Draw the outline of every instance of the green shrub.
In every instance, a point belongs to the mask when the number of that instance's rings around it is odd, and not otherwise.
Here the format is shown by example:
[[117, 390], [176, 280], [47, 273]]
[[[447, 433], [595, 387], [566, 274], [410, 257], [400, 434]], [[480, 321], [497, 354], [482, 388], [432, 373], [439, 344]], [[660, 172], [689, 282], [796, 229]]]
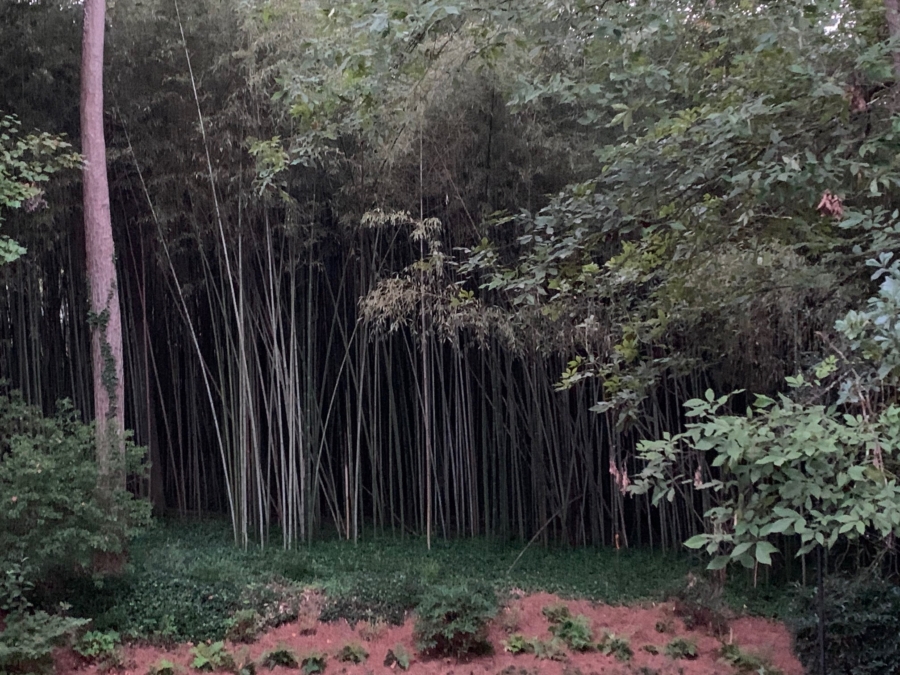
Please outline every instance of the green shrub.
[[673, 659], [694, 659], [698, 657], [699, 653], [695, 642], [686, 638], [676, 637], [665, 646], [665, 655]]
[[433, 656], [463, 656], [469, 654], [484, 654], [491, 652], [491, 646], [487, 639], [487, 624], [497, 611], [496, 597], [492, 589], [481, 587], [463, 586], [453, 587], [436, 586], [425, 595], [418, 606], [414, 632], [418, 650]]
[[104, 631], [88, 631], [81, 636], [75, 643], [73, 647], [75, 652], [87, 660], [98, 662], [104, 662], [116, 658], [120, 643], [120, 636], [118, 632], [114, 631], [102, 632]]
[[200, 643], [191, 649], [192, 660], [191, 667], [196, 670], [210, 672], [220, 670], [235, 670], [235, 662], [233, 657], [226, 647], [223, 641], [217, 641], [210, 643]]
[[337, 659], [342, 662], [357, 663], [355, 664], [361, 663], [367, 659], [369, 655], [367, 650], [358, 643], [347, 643], [337, 652]]
[[5, 617], [6, 628], [0, 634], [0, 672], [5, 671], [9, 673], [28, 673], [43, 672], [49, 669], [52, 664], [52, 649], [69, 639], [77, 629], [87, 624], [87, 620], [70, 618], [50, 615], [42, 611], [24, 611], [18, 610]]
[[[112, 494], [112, 503], [99, 504], [96, 488], [98, 479], [93, 428], [79, 420], [70, 404], [61, 403], [55, 416], [46, 417], [36, 408], [26, 404], [18, 393], [3, 394], [0, 384], [0, 570], [0, 609], [8, 613], [6, 630], [0, 633], [0, 671], [37, 670], [48, 665], [52, 648], [64, 641], [88, 621], [50, 615], [46, 610], [54, 603], [35, 610], [32, 603], [36, 580], [46, 581], [57, 568], [88, 568], [97, 553], [119, 554], [133, 528], [148, 521], [149, 509], [147, 503], [135, 501], [124, 489]], [[140, 454], [129, 445], [128, 456], [133, 459]]]
[[774, 667], [764, 658], [744, 652], [736, 644], [723, 644], [721, 648], [720, 653], [723, 659], [734, 667], [738, 673], [742, 673], [758, 675], [783, 675], [782, 671]]
[[88, 620], [56, 616], [33, 608], [27, 596], [31, 587], [25, 563], [10, 563], [0, 576], [0, 611], [8, 613], [5, 617], [5, 628], [0, 634], [0, 672], [16, 673], [21, 672], [31, 673], [46, 671], [52, 664], [52, 649], [68, 640], [77, 630], [87, 624]]
[[570, 618], [571, 614], [568, 606], [563, 603], [554, 603], [554, 604], [546, 606], [542, 609], [542, 613], [552, 625], [560, 622], [565, 619]]
[[259, 633], [262, 620], [259, 614], [254, 609], [243, 609], [237, 611], [227, 622], [227, 626], [225, 637], [231, 641], [241, 643], [253, 642]]
[[593, 648], [593, 632], [590, 625], [590, 620], [584, 615], [564, 617], [550, 626], [550, 632], [556, 637], [564, 641], [570, 649], [577, 651], [587, 651]]
[[554, 638], [548, 642], [543, 641], [535, 637], [529, 638], [519, 633], [515, 633], [503, 642], [505, 651], [513, 654], [528, 653], [533, 654], [540, 659], [545, 659], [559, 661], [565, 660], [567, 655], [563, 646], [564, 643], [558, 638]]
[[628, 662], [633, 656], [633, 651], [628, 640], [625, 638], [617, 636], [612, 633], [605, 633], [603, 639], [598, 643], [596, 648], [602, 653], [606, 655], [611, 655], [621, 662]]
[[410, 654], [403, 645], [398, 644], [388, 651], [384, 660], [384, 666], [391, 668], [397, 667], [405, 671], [409, 669], [412, 660]]
[[[827, 624], [826, 665], [829, 672], [853, 675], [897, 675], [900, 671], [900, 587], [880, 580], [866, 580], [852, 581], [839, 578], [831, 578], [826, 581], [825, 608]], [[794, 632], [796, 654], [811, 672], [818, 662], [816, 599], [815, 589], [806, 589], [798, 595], [794, 613], [796, 617], [791, 626]]]
[[279, 646], [266, 652], [260, 658], [259, 663], [263, 666], [272, 669], [279, 666], [287, 668], [300, 668], [300, 661], [296, 653], [286, 646]]
[[503, 642], [504, 650], [512, 654], [529, 653], [533, 653], [534, 649], [533, 644], [534, 640], [526, 637], [520, 633], [514, 633], [505, 640]]
[[[46, 417], [37, 409], [24, 403], [20, 395], [15, 392], [7, 395], [0, 393], [0, 563], [6, 564], [27, 558], [35, 578], [43, 578], [48, 569], [55, 567], [89, 566], [97, 552], [119, 554], [133, 529], [149, 522], [149, 504], [136, 500], [123, 488], [112, 495], [113, 502], [101, 504], [98, 500], [96, 487], [98, 478], [93, 427], [82, 423], [69, 403], [61, 402], [54, 416]], [[127, 453], [131, 467], [143, 453], [129, 444]]]
[[301, 668], [304, 675], [311, 675], [317, 673], [323, 673], [325, 670], [327, 659], [327, 655], [321, 652], [316, 651], [312, 651], [303, 656], [300, 661]]

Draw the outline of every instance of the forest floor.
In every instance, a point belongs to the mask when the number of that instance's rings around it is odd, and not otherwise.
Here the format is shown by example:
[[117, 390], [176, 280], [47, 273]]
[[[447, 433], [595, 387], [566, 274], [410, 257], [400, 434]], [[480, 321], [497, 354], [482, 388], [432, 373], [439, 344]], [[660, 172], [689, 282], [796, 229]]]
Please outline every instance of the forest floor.
[[[407, 670], [411, 674], [471, 675], [726, 675], [755, 672], [803, 675], [803, 668], [791, 652], [791, 636], [782, 624], [759, 617], [733, 617], [725, 634], [716, 638], [703, 629], [690, 631], [676, 614], [674, 603], [646, 603], [630, 606], [613, 606], [586, 600], [565, 600], [548, 593], [523, 594], [514, 591], [488, 630], [494, 653], [463, 660], [421, 657], [416, 651], [411, 619], [398, 626], [381, 623], [358, 622], [354, 628], [345, 620], [324, 623], [306, 618], [317, 615], [321, 598], [310, 593], [307, 610], [299, 619], [262, 633], [252, 644], [225, 643], [225, 648], [240, 662], [258, 661], [266, 652], [287, 648], [301, 660], [316, 653], [326, 657], [324, 672], [357, 675], [398, 672], [402, 669], [385, 658], [391, 652], [414, 654]], [[563, 602], [572, 614], [587, 616], [597, 638], [608, 632], [629, 643], [634, 655], [625, 662], [596, 651], [579, 652], [563, 647], [554, 659], [523, 653], [514, 655], [503, 648], [514, 632], [549, 644], [553, 637], [543, 609]], [[176, 671], [188, 672], [193, 659], [191, 642], [166, 647], [131, 645], [122, 650], [120, 675], [145, 675], [165, 660], [174, 665]], [[92, 674], [106, 672], [95, 665], [82, 665], [69, 654], [60, 654], [56, 672]], [[338, 652], [347, 645], [359, 645], [368, 656], [359, 664], [338, 661]], [[694, 644], [697, 655], [677, 658], [669, 645]], [[277, 666], [270, 671], [260, 667], [257, 672], [270, 672], [274, 675], [299, 672], [297, 668]], [[723, 645], [736, 645], [730, 653], [744, 660], [734, 663], [723, 656]]]
[[[285, 551], [274, 540], [268, 547], [235, 548], [227, 523], [212, 521], [161, 521], [132, 542], [129, 562], [122, 575], [100, 579], [77, 577], [59, 580], [44, 590], [43, 609], [65, 606], [72, 616], [92, 618], [91, 631], [114, 632], [123, 640], [120, 674], [144, 675], [162, 660], [170, 661], [174, 672], [190, 672], [195, 645], [214, 645], [225, 636], [234, 637], [237, 618], [243, 615], [255, 620], [251, 644], [223, 643], [238, 663], [257, 662], [263, 653], [285, 645], [301, 659], [317, 651], [327, 656], [326, 673], [388, 673], [384, 657], [399, 646], [411, 656], [410, 673], [497, 675], [702, 675], [744, 673], [799, 675], [804, 671], [791, 652], [791, 633], [776, 619], [788, 617], [789, 587], [762, 575], [757, 586], [739, 574], [732, 575], [723, 592], [690, 585], [702, 577], [702, 561], [689, 556], [637, 548], [629, 549], [550, 547], [484, 539], [436, 539], [429, 550], [422, 539], [370, 532], [357, 543], [325, 538]], [[435, 588], [486, 588], [499, 602], [499, 612], [490, 624], [489, 637], [494, 653], [462, 662], [426, 658], [417, 652], [413, 635], [414, 609]], [[573, 616], [586, 616], [596, 645], [608, 633], [627, 642], [633, 655], [626, 663], [600, 651], [578, 652], [553, 640], [544, 608], [564, 601]], [[80, 663], [71, 652], [59, 655], [57, 673], [98, 673], [98, 666]], [[369, 654], [361, 664], [340, 662], [336, 653], [348, 644], [358, 644]], [[516, 639], [543, 654], [508, 652], [505, 643]], [[704, 611], [728, 618], [713, 637]], [[699, 600], [700, 617], [684, 612], [684, 598]], [[696, 658], [674, 658], [694, 644]]]

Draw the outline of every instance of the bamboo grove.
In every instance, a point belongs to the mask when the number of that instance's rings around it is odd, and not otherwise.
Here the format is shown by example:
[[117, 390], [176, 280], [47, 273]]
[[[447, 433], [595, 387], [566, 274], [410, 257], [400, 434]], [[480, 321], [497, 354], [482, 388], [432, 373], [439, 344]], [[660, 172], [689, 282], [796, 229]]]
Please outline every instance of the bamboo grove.
[[[814, 207], [828, 188], [873, 222], [893, 208], [888, 190], [890, 102], [867, 102], [893, 86], [880, 3], [835, 3], [834, 14], [790, 2], [753, 3], [401, 2], [154, 0], [110, 4], [107, 65], [109, 166], [126, 346], [127, 425], [148, 451], [149, 477], [134, 484], [160, 512], [228, 514], [238, 543], [294, 545], [327, 530], [354, 541], [366, 531], [446, 537], [483, 536], [594, 545], [675, 547], [702, 528], [703, 499], [691, 486], [658, 509], [623, 492], [636, 471], [635, 443], [683, 428], [682, 403], [708, 387], [773, 392], [826, 348], [821, 338], [845, 309], [867, 297], [864, 252], [891, 249], [892, 229], [877, 225], [883, 239], [838, 226]], [[90, 418], [89, 350], [77, 176], [54, 180], [42, 211], [10, 215], [3, 227], [29, 250], [20, 262], [0, 268], [0, 377], [48, 410], [65, 397]], [[34, 127], [77, 138], [78, 3], [44, 0], [3, 4], [0, 106]]]

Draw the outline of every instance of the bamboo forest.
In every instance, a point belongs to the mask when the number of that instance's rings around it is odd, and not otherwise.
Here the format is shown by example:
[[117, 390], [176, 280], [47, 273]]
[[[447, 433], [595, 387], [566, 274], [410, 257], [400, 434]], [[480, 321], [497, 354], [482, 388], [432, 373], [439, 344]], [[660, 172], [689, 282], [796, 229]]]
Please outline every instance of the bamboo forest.
[[0, 674], [43, 673], [329, 672], [490, 673], [500, 675], [900, 674], [900, 403], [900, 2], [896, 0], [0, 0]]

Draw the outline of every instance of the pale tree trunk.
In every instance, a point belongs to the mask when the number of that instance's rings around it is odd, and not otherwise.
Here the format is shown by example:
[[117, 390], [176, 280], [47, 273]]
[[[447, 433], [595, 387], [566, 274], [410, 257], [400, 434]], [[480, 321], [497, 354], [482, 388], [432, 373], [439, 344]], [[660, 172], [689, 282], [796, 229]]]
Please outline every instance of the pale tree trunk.
[[113, 490], [125, 487], [124, 462], [124, 399], [122, 329], [112, 233], [103, 120], [103, 65], [105, 14], [105, 0], [84, 0], [83, 45], [81, 71], [81, 123], [82, 131], [84, 216], [87, 278], [89, 287], [91, 343], [95, 414], [97, 433], [97, 459], [100, 478], [99, 488], [101, 497], [110, 497]]

